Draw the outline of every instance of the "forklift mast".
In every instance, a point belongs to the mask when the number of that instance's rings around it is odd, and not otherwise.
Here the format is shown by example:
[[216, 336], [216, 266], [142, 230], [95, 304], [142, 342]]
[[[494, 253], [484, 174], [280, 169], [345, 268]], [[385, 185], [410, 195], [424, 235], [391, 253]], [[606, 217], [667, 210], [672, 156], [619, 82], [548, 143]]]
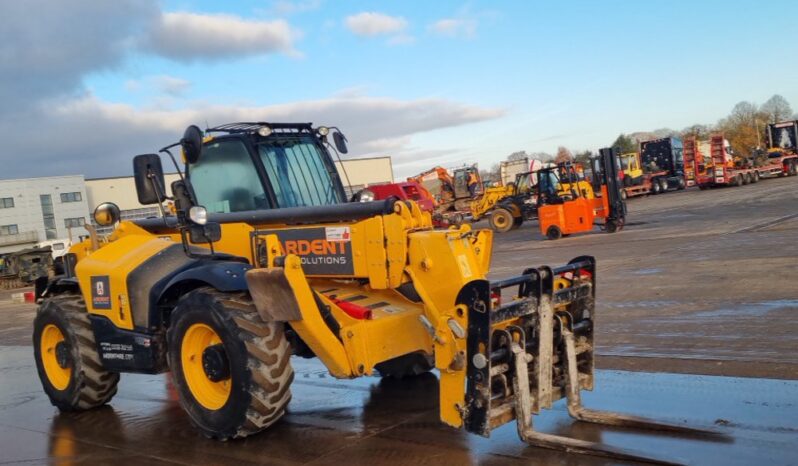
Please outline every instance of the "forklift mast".
[[600, 153], [598, 158], [593, 159], [593, 171], [595, 175], [593, 178], [593, 187], [595, 192], [603, 192], [602, 187], [606, 188], [607, 203], [609, 210], [608, 220], [616, 221], [623, 224], [626, 216], [626, 206], [621, 196], [621, 191], [623, 188], [618, 167], [619, 154], [617, 148], [604, 148], [599, 151]]

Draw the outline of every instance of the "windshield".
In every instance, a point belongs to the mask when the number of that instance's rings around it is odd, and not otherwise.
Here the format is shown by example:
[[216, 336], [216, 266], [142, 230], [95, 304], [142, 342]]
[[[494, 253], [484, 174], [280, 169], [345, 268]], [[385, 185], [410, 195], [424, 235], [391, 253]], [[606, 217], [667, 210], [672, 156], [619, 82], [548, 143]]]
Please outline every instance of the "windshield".
[[190, 166], [190, 179], [200, 205], [204, 206], [208, 212], [217, 213], [236, 212], [268, 208], [267, 202], [263, 187], [245, 144], [241, 140], [235, 139], [215, 141], [207, 144], [203, 147], [202, 157], [195, 163]]
[[321, 152], [313, 136], [303, 135], [282, 138], [258, 145], [258, 152], [271, 183], [279, 207], [318, 206], [345, 203], [337, 187], [335, 168], [327, 164], [325, 154]]

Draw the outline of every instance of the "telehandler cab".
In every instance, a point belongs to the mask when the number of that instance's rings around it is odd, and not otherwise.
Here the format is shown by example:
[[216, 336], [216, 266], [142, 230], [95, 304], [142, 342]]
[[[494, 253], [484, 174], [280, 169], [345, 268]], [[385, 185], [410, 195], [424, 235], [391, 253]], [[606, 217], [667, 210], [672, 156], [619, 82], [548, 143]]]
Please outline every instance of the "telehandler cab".
[[[560, 267], [529, 267], [519, 276], [495, 282], [487, 279], [492, 243], [491, 231], [474, 231], [468, 226], [434, 231], [430, 217], [411, 201], [345, 202], [344, 190], [327, 147], [331, 132], [339, 152], [346, 152], [345, 138], [334, 128], [256, 122], [225, 125], [202, 132], [190, 126], [181, 142], [161, 150], [169, 156], [171, 147], [181, 145], [186, 174], [171, 186], [176, 216], [120, 222], [118, 207], [103, 203], [94, 213], [98, 225], [117, 225], [107, 238], [92, 237], [70, 249], [65, 274], [52, 280], [43, 292], [34, 325], [34, 352], [41, 382], [53, 405], [65, 411], [90, 409], [111, 401], [121, 372], [148, 373], [172, 372], [181, 405], [201, 433], [216, 439], [245, 438], [266, 428], [282, 417], [291, 398], [292, 356], [318, 357], [334, 377], [348, 378], [371, 375], [406, 377], [436, 368], [440, 373], [440, 417], [443, 423], [485, 436], [505, 423], [516, 419], [519, 435], [530, 444], [554, 449], [635, 460], [653, 459], [601, 444], [534, 432], [532, 415], [566, 397], [570, 415], [583, 421], [685, 432], [698, 430], [582, 408], [579, 392], [593, 388], [596, 265], [593, 257], [581, 256]], [[160, 205], [166, 198], [160, 157], [149, 153], [133, 159], [139, 202]]]

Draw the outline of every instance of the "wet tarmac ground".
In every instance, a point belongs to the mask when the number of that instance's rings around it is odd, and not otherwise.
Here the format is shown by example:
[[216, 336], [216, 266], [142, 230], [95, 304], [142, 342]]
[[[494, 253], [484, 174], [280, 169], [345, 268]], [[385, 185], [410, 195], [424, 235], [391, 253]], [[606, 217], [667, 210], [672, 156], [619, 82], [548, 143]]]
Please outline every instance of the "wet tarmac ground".
[[[0, 399], [0, 464], [41, 464], [49, 462], [60, 465], [107, 464], [245, 464], [393, 465], [408, 464], [452, 465], [475, 464], [605, 465], [619, 462], [584, 456], [563, 454], [526, 446], [518, 439], [514, 424], [502, 426], [487, 439], [446, 427], [437, 420], [437, 379], [432, 373], [409, 380], [366, 378], [343, 381], [332, 379], [316, 360], [294, 360], [296, 374], [289, 414], [265, 432], [242, 441], [220, 442], [204, 439], [192, 427], [176, 401], [167, 376], [123, 375], [119, 392], [108, 407], [79, 414], [59, 413], [47, 400], [38, 385], [29, 347], [4, 347], [0, 349], [1, 383]], [[798, 382], [794, 381], [612, 371], [598, 371], [596, 392], [585, 392], [585, 406], [640, 414], [694, 426], [716, 428], [732, 436], [731, 441], [719, 442], [688, 436], [675, 436], [591, 425], [570, 420], [562, 403], [534, 419], [538, 430], [634, 449], [659, 458], [698, 464], [795, 464], [798, 435]]]
[[[732, 436], [728, 443], [572, 422], [562, 402], [534, 419], [537, 430], [633, 449], [655, 457], [695, 464], [798, 464], [798, 279], [798, 178], [785, 178], [732, 189], [673, 193], [630, 201], [629, 225], [621, 233], [576, 235], [553, 242], [542, 240], [534, 223], [495, 238], [492, 276], [498, 278], [516, 274], [529, 265], [559, 265], [580, 254], [596, 255], [598, 264], [596, 391], [583, 393], [586, 407], [638, 414], [699, 427], [714, 427]], [[398, 464], [618, 464], [604, 459], [548, 451], [527, 446], [518, 439], [514, 423], [498, 428], [488, 440], [441, 425], [437, 412], [438, 380], [432, 373], [406, 382], [372, 377], [342, 381], [331, 378], [317, 361], [293, 358], [296, 377], [288, 415], [265, 432], [245, 440], [222, 443], [204, 439], [192, 427], [177, 403], [167, 375], [123, 375], [117, 395], [106, 408], [78, 414], [62, 414], [52, 407], [40, 387], [29, 342], [34, 306], [8, 303], [8, 296], [0, 292], [0, 464]]]

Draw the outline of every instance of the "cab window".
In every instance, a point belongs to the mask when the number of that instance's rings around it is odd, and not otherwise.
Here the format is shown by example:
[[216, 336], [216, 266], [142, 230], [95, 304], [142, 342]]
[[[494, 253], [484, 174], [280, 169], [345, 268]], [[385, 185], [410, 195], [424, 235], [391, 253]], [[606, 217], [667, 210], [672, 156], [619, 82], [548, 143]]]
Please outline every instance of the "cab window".
[[189, 167], [189, 176], [200, 205], [204, 206], [209, 212], [216, 213], [236, 212], [268, 208], [266, 198], [263, 187], [246, 146], [241, 140], [235, 139], [214, 141], [205, 145], [200, 159]]

